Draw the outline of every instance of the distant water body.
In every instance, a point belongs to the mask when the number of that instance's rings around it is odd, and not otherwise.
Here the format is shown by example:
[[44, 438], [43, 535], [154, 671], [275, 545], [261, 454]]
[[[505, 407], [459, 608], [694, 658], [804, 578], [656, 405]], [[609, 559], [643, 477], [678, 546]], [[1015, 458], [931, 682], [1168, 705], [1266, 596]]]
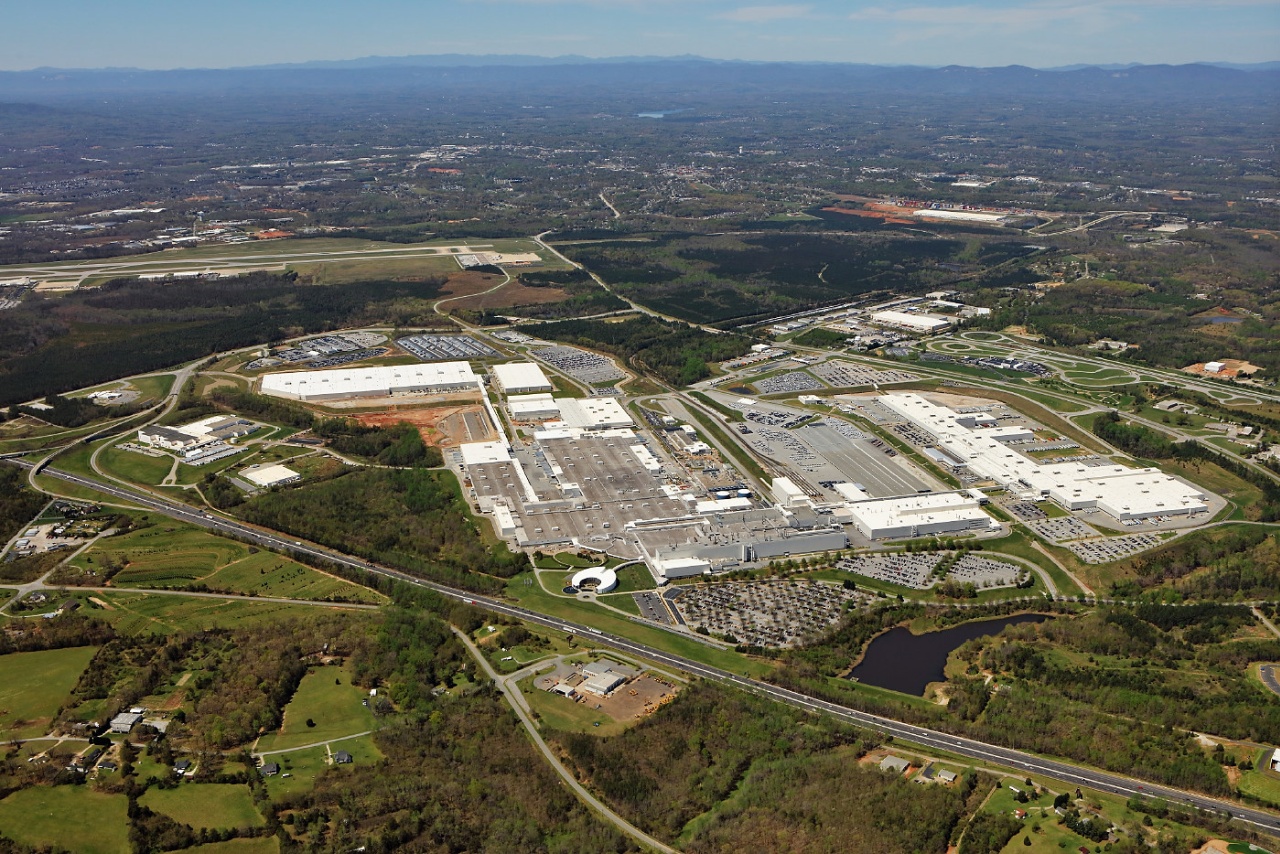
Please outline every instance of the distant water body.
[[636, 117], [643, 118], [655, 118], [660, 119], [672, 115], [688, 111], [689, 108], [648, 111], [638, 113]]
[[969, 622], [947, 629], [916, 635], [905, 627], [896, 627], [875, 638], [869, 643], [862, 661], [850, 672], [850, 678], [862, 683], [917, 696], [922, 695], [930, 682], [942, 681], [945, 677], [944, 669], [948, 655], [964, 643], [975, 638], [995, 635], [1008, 626], [1029, 623], [1041, 623], [1051, 617], [1037, 614], [1023, 614], [1004, 618]]

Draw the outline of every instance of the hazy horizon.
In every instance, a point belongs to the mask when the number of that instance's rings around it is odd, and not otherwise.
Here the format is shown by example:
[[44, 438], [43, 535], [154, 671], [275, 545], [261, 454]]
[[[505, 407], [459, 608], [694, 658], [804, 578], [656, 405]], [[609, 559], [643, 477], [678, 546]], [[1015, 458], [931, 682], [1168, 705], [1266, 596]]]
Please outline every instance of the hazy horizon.
[[995, 67], [1013, 65], [1047, 68], [1074, 65], [1220, 63], [1256, 63], [1280, 60], [1280, 5], [1268, 0], [915, 0], [891, 3], [815, 0], [805, 3], [757, 4], [712, 0], [470, 0], [438, 6], [401, 0], [384, 0], [355, 12], [334, 0], [286, 0], [268, 5], [228, 0], [215, 8], [167, 6], [159, 14], [153, 4], [135, 0], [104, 4], [82, 0], [49, 0], [6, 9], [6, 27], [0, 35], [0, 70], [73, 69], [210, 70], [280, 64], [454, 54], [593, 58], [698, 56], [710, 59], [767, 62], [834, 62], [891, 65]]

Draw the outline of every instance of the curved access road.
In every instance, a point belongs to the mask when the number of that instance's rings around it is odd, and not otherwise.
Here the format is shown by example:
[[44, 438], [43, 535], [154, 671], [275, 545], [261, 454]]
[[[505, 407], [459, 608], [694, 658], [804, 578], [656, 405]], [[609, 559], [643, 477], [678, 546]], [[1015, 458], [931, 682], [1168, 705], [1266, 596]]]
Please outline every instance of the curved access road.
[[[419, 579], [402, 572], [276, 533], [113, 484], [45, 467], [42, 474], [103, 492], [180, 520], [273, 549], [305, 555], [412, 584], [475, 607], [590, 639], [592, 643], [613, 648], [660, 663], [690, 675], [724, 683], [810, 712], [824, 714], [930, 748], [1010, 768], [1021, 774], [1039, 774], [1072, 784], [1126, 797], [1139, 796], [1157, 798], [1240, 820], [1274, 834], [1280, 834], [1280, 815], [1267, 811], [1110, 772], [1097, 770], [864, 712], [712, 666], [586, 626], [551, 617], [502, 601]], [[35, 469], [35, 464], [20, 460], [9, 461]]]

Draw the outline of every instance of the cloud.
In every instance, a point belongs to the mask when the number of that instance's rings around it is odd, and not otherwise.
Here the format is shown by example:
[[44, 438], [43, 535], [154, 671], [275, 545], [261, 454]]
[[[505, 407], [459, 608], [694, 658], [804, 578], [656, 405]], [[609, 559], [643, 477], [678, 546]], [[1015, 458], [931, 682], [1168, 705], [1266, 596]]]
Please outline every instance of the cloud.
[[807, 17], [813, 9], [810, 5], [784, 4], [782, 5], [767, 5], [747, 6], [713, 16], [717, 19], [736, 22], [751, 23], [767, 23], [782, 20], [795, 19]]

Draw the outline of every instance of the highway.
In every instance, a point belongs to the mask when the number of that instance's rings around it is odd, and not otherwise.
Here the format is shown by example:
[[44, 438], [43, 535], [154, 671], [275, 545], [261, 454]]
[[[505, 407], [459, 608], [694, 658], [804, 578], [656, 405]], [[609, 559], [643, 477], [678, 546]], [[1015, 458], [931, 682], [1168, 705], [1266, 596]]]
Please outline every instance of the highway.
[[[399, 571], [227, 519], [139, 491], [46, 467], [42, 474], [120, 498], [180, 520], [275, 549], [301, 553], [432, 590], [444, 596], [486, 610], [587, 638], [594, 644], [610, 647], [698, 676], [726, 684], [812, 712], [824, 714], [930, 748], [1013, 769], [1020, 774], [1040, 774], [1072, 785], [1087, 787], [1125, 797], [1141, 795], [1231, 816], [1268, 832], [1280, 834], [1280, 815], [1222, 800], [1146, 782], [1113, 773], [1091, 769], [855, 710], [669, 653], [585, 626], [553, 618], [489, 597], [481, 596], [419, 579]], [[9, 460], [28, 469], [36, 466], [24, 460]]]

